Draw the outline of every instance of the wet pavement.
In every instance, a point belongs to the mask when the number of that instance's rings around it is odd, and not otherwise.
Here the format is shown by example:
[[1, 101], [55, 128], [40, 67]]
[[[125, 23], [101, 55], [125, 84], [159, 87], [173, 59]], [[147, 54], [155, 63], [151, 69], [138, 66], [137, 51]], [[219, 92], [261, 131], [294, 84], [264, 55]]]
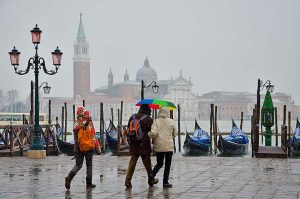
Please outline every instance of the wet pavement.
[[[152, 188], [148, 188], [146, 171], [144, 170], [141, 159], [139, 159], [132, 181], [133, 186], [132, 190], [125, 190], [124, 182], [128, 163], [130, 157], [118, 157], [107, 154], [103, 156], [94, 156], [93, 181], [97, 186], [94, 190], [86, 190], [85, 183], [85, 177], [86, 169], [85, 164], [72, 181], [71, 188], [68, 192], [64, 186], [64, 178], [73, 166], [76, 160], [71, 160], [72, 157], [61, 155], [57, 157], [49, 156], [45, 159], [39, 160], [27, 159], [26, 157], [0, 158], [0, 198], [47, 198], [51, 199], [60, 198], [150, 198], [252, 198], [300, 198], [300, 159], [253, 159], [249, 157], [185, 157], [178, 153], [176, 153], [173, 158], [170, 178], [173, 188], [163, 189], [162, 182], [163, 168], [157, 176], [160, 180], [158, 184]], [[152, 165], [156, 162], [155, 157], [152, 157]]]

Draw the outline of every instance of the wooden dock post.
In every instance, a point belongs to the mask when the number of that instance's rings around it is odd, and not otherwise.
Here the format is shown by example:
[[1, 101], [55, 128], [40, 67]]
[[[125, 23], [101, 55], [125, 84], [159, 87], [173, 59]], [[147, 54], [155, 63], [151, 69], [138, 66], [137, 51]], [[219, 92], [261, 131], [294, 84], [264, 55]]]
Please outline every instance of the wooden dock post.
[[113, 108], [111, 106], [111, 119], [113, 123], [114, 121], [114, 117]]
[[49, 111], [48, 116], [48, 124], [51, 124], [52, 123], [51, 116], [51, 100], [49, 100], [48, 107]]
[[286, 125], [286, 105], [284, 105], [283, 112], [283, 125]]
[[62, 115], [61, 120], [62, 128], [61, 126], [62, 132], [62, 140], [64, 140], [64, 106], [62, 106]]
[[214, 146], [215, 144], [214, 151], [215, 155], [217, 152], [217, 106], [215, 106], [214, 122]]
[[181, 151], [181, 143], [180, 130], [181, 132], [180, 127], [180, 106], [178, 103], [177, 107], [178, 113], [178, 149], [180, 153]]
[[75, 104], [73, 104], [72, 108], [73, 106], [73, 122], [77, 121], [76, 120], [75, 113], [75, 107], [76, 109]]
[[120, 120], [119, 125], [123, 125], [122, 124], [123, 117], [122, 119], [123, 111], [123, 101], [121, 101], [121, 105], [120, 114]]
[[64, 117], [65, 121], [65, 140], [66, 142], [67, 132], [67, 104], [65, 101], [64, 105], [65, 109], [65, 119]]
[[251, 134], [250, 137], [251, 135], [250, 139], [251, 137], [251, 157], [253, 158], [254, 157], [253, 148], [253, 137], [254, 123], [254, 117], [255, 116], [251, 115], [251, 132], [250, 130]]
[[214, 110], [214, 104], [210, 104], [211, 108], [210, 115], [210, 136], [211, 144], [210, 142], [211, 147], [210, 145], [211, 149], [211, 155], [213, 150], [212, 144], [213, 142], [213, 122], [214, 118], [213, 120], [214, 116], [213, 118]]
[[291, 111], [289, 111], [288, 114], [288, 136], [287, 140], [288, 152], [288, 156], [290, 156], [290, 145], [291, 131]]
[[118, 120], [117, 125], [118, 126], [117, 131], [118, 131], [117, 134], [117, 153], [119, 153], [120, 149], [120, 133], [119, 129], [120, 121], [120, 109], [117, 109], [118, 116]]
[[[176, 147], [175, 142], [175, 138], [173, 138], [174, 152], [175, 154], [176, 152]], [[174, 118], [173, 115], [173, 110], [170, 110], [170, 118], [173, 119]]]
[[100, 133], [101, 141], [102, 145], [103, 153], [105, 152], [105, 147], [104, 132], [105, 134], [104, 130], [105, 132], [104, 127], [104, 119], [103, 108], [103, 104], [101, 101], [100, 106]]
[[85, 100], [83, 100], [83, 107], [85, 107]]
[[275, 145], [277, 148], [278, 144], [278, 128], [277, 113], [277, 107], [275, 107]]
[[243, 123], [243, 112], [241, 112], [241, 116], [240, 120], [241, 118], [240, 124], [240, 128], [242, 131]]

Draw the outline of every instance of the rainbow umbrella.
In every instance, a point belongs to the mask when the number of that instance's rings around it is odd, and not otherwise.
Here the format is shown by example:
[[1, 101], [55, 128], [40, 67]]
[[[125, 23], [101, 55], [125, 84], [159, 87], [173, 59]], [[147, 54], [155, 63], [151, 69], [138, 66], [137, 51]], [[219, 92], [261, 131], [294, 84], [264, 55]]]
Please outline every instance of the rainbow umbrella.
[[157, 109], [161, 108], [163, 106], [167, 107], [170, 110], [176, 110], [176, 106], [171, 102], [164, 100], [155, 98], [153, 99], [144, 99], [140, 101], [135, 105], [137, 106], [141, 106], [143, 104], [148, 104], [150, 108]]

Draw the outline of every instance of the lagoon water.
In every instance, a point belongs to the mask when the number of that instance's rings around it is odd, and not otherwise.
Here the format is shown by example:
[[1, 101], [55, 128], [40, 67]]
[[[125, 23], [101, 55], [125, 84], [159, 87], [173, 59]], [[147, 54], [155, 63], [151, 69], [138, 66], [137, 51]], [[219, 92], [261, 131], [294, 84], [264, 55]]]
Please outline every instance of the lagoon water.
[[[193, 121], [181, 121], [180, 126], [180, 132], [193, 132], [195, 124], [195, 122]], [[218, 131], [224, 133], [229, 133], [231, 129], [232, 125], [232, 121], [218, 121]], [[198, 121], [199, 126], [203, 129], [209, 132], [210, 128], [210, 121]], [[243, 131], [246, 133], [250, 133], [251, 127], [251, 121], [247, 120], [243, 122]], [[67, 126], [67, 128], [68, 132], [72, 132], [73, 125], [73, 121], [68, 121]], [[94, 121], [93, 120], [96, 131], [99, 132], [100, 126], [100, 121]], [[180, 135], [181, 141], [181, 146], [182, 150], [181, 150], [183, 153], [183, 144], [185, 139], [185, 135]], [[248, 155], [246, 156], [251, 156], [251, 146], [250, 135], [248, 135], [249, 139], [249, 146]], [[272, 145], [275, 146], [276, 141], [276, 137], [272, 135]], [[68, 135], [67, 137], [67, 141], [73, 141], [73, 135]], [[294, 130], [296, 123], [296, 121], [292, 121], [291, 124], [292, 128], [292, 132]], [[262, 142], [262, 136], [260, 135], [259, 137], [260, 141], [259, 145], [264, 145], [264, 138]], [[175, 139], [175, 143], [177, 150], [178, 148], [179, 143], [178, 141], [178, 137], [176, 137]], [[109, 121], [105, 121], [105, 129], [109, 126]], [[278, 138], [278, 146], [282, 146], [281, 145], [280, 135]], [[239, 128], [240, 124], [240, 121], [235, 121], [236, 124]], [[280, 121], [279, 126], [278, 124], [279, 134], [280, 132], [280, 127], [282, 122]], [[127, 124], [128, 121], [123, 121], [122, 124]], [[175, 121], [177, 125], [178, 125], [178, 121]], [[114, 123], [115, 123], [116, 126], [116, 120]], [[273, 128], [271, 129], [274, 129], [274, 125]]]

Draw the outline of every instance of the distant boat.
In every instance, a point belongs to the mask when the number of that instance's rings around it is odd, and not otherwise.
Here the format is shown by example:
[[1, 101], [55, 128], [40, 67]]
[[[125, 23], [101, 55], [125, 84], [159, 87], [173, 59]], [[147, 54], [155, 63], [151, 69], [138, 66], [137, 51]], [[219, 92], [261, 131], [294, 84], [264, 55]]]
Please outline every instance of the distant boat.
[[114, 155], [117, 154], [117, 146], [118, 134], [118, 130], [113, 123], [113, 122], [111, 119], [110, 122], [109, 126], [106, 131], [107, 142], [110, 150]]
[[195, 121], [195, 128], [192, 136], [190, 136], [188, 135], [190, 134], [186, 133], [186, 138], [183, 147], [187, 155], [206, 155], [210, 152], [211, 146], [211, 142], [210, 137], [207, 132], [202, 129], [201, 129], [196, 120]]
[[293, 135], [290, 139], [291, 151], [292, 155], [298, 155], [296, 156], [300, 155], [300, 124], [298, 118], [297, 120], [296, 127], [294, 131]]
[[249, 141], [247, 136], [242, 130], [238, 128], [234, 121], [232, 119], [232, 128], [230, 133], [229, 136], [224, 137], [224, 139], [222, 135], [219, 135], [219, 138], [217, 146], [221, 155], [244, 155], [248, 153], [248, 149]]

